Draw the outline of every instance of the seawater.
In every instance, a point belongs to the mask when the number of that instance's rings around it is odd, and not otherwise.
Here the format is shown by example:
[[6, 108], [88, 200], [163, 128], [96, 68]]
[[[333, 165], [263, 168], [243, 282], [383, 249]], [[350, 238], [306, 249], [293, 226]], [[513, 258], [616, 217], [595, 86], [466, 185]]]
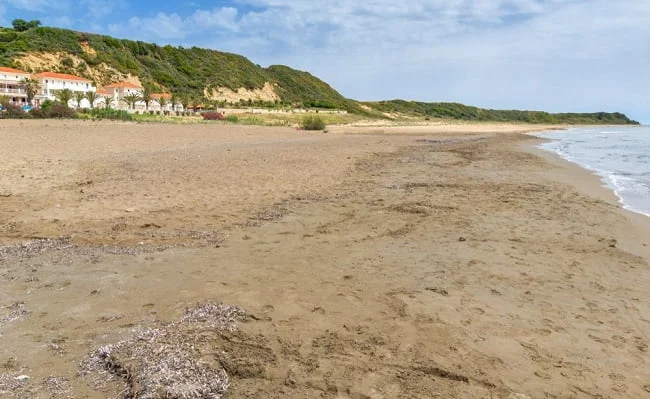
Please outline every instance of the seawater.
[[610, 127], [574, 128], [562, 131], [543, 132], [535, 135], [552, 140], [539, 146], [543, 149], [554, 152], [563, 158], [590, 170], [601, 176], [605, 186], [614, 191], [626, 209], [650, 216], [650, 126], [638, 127]]

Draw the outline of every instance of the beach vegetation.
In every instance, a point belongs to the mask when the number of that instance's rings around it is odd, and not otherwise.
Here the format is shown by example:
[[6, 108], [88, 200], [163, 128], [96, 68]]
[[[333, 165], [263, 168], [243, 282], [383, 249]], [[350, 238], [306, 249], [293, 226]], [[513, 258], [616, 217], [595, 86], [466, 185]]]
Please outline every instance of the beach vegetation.
[[91, 109], [89, 113], [93, 118], [98, 119], [105, 119], [114, 120], [129, 121], [133, 120], [132, 115], [128, 112], [124, 110], [118, 110], [107, 108], [100, 109], [96, 107], [95, 109]]
[[326, 126], [324, 122], [320, 116], [314, 115], [304, 116], [301, 123], [301, 128], [304, 130], [325, 130]]
[[203, 120], [209, 120], [211, 121], [215, 120], [219, 120], [220, 121], [225, 119], [224, 115], [220, 113], [216, 112], [206, 112], [202, 113]]

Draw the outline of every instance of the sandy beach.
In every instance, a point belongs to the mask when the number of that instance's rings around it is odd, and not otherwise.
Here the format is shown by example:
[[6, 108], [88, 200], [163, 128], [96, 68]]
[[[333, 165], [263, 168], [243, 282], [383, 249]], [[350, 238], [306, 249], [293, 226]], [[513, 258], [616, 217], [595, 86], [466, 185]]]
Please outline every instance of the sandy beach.
[[[481, 124], [386, 127], [332, 127], [327, 133], [232, 125], [189, 125], [56, 121], [2, 121], [0, 128], [0, 356], [0, 398], [131, 398], [147, 388], [132, 378], [143, 366], [125, 361], [118, 377], [115, 368], [87, 375], [83, 366], [98, 348], [131, 339], [139, 330], [157, 328], [169, 337], [187, 337], [185, 353], [227, 374], [231, 384], [225, 398], [640, 398], [650, 396], [650, 267], [650, 219], [624, 210], [593, 174], [534, 147], [541, 141], [524, 133], [551, 127], [525, 125]], [[232, 305], [246, 313], [236, 323], [216, 332], [183, 322], [194, 305], [208, 302]]]

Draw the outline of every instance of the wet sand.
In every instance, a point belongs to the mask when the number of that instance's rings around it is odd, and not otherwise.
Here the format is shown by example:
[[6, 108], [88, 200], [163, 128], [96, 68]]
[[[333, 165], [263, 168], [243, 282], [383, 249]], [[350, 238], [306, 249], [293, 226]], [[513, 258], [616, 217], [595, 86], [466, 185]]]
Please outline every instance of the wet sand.
[[5, 393], [10, 397], [49, 397], [54, 380], [66, 387], [59, 397], [113, 398], [121, 388], [116, 385], [97, 392], [89, 379], [78, 375], [80, 363], [96, 348], [128, 338], [135, 330], [178, 319], [186, 307], [208, 300], [237, 306], [249, 314], [239, 325], [240, 333], [197, 346], [197, 356], [216, 360], [231, 377], [227, 398], [267, 397], [272, 398], [528, 398], [639, 398], [650, 394], [648, 347], [650, 283], [647, 218], [624, 211], [591, 174], [532, 147], [538, 140], [522, 134], [532, 127], [479, 126], [368, 130], [336, 128], [327, 134], [237, 126], [191, 126], [65, 122], [2, 122], [0, 214], [0, 385], [24, 373], [30, 381]]

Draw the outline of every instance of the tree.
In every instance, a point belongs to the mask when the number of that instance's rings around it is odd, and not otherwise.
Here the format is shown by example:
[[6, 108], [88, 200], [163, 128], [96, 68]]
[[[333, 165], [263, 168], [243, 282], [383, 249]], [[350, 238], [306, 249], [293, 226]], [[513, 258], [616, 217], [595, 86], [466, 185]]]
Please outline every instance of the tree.
[[179, 96], [174, 92], [172, 92], [170, 101], [172, 106], [172, 111], [176, 111], [177, 110], [177, 106], [179, 102]]
[[142, 100], [142, 96], [136, 93], [132, 93], [126, 95], [122, 97], [122, 101], [124, 101], [130, 109], [135, 109], [136, 104], [140, 101]]
[[81, 102], [86, 98], [86, 94], [84, 92], [78, 91], [76, 93], [75, 91], [73, 97], [77, 105], [77, 109], [81, 108]]
[[152, 99], [151, 92], [148, 88], [144, 88], [140, 97], [140, 100], [144, 102], [145, 104], [145, 110], [148, 110], [149, 108], [149, 104], [151, 103]]
[[24, 87], [27, 98], [27, 102], [31, 105], [34, 98], [40, 89], [41, 87], [40, 83], [38, 80], [30, 78], [25, 78], [20, 81], [20, 84]]
[[86, 93], [86, 99], [88, 100], [90, 104], [90, 108], [93, 109], [94, 107], [95, 102], [97, 101], [99, 97], [96, 92], [92, 91], [90, 91]]
[[119, 100], [117, 96], [106, 96], [105, 99], [105, 105], [106, 109], [110, 109], [112, 108], [112, 104], [115, 103], [117, 105], [119, 102]]
[[11, 99], [9, 96], [5, 95], [0, 95], [0, 106], [5, 107], [9, 104]]
[[71, 90], [66, 88], [67, 89], [57, 90], [55, 93], [55, 98], [62, 103], [67, 107], [69, 106], [69, 101], [73, 99], [74, 95], [72, 91]]
[[186, 112], [191, 101], [188, 95], [185, 94], [180, 97], [179, 102], [182, 106], [183, 107], [183, 111]]
[[20, 32], [22, 32], [39, 27], [42, 23], [38, 20], [27, 21], [23, 19], [15, 19], [12, 21], [12, 25], [15, 31]]
[[168, 101], [166, 97], [165, 98], [166, 94], [162, 94], [158, 100], [159, 106], [160, 104], [161, 111], [164, 111], [166, 106], [168, 103]]

